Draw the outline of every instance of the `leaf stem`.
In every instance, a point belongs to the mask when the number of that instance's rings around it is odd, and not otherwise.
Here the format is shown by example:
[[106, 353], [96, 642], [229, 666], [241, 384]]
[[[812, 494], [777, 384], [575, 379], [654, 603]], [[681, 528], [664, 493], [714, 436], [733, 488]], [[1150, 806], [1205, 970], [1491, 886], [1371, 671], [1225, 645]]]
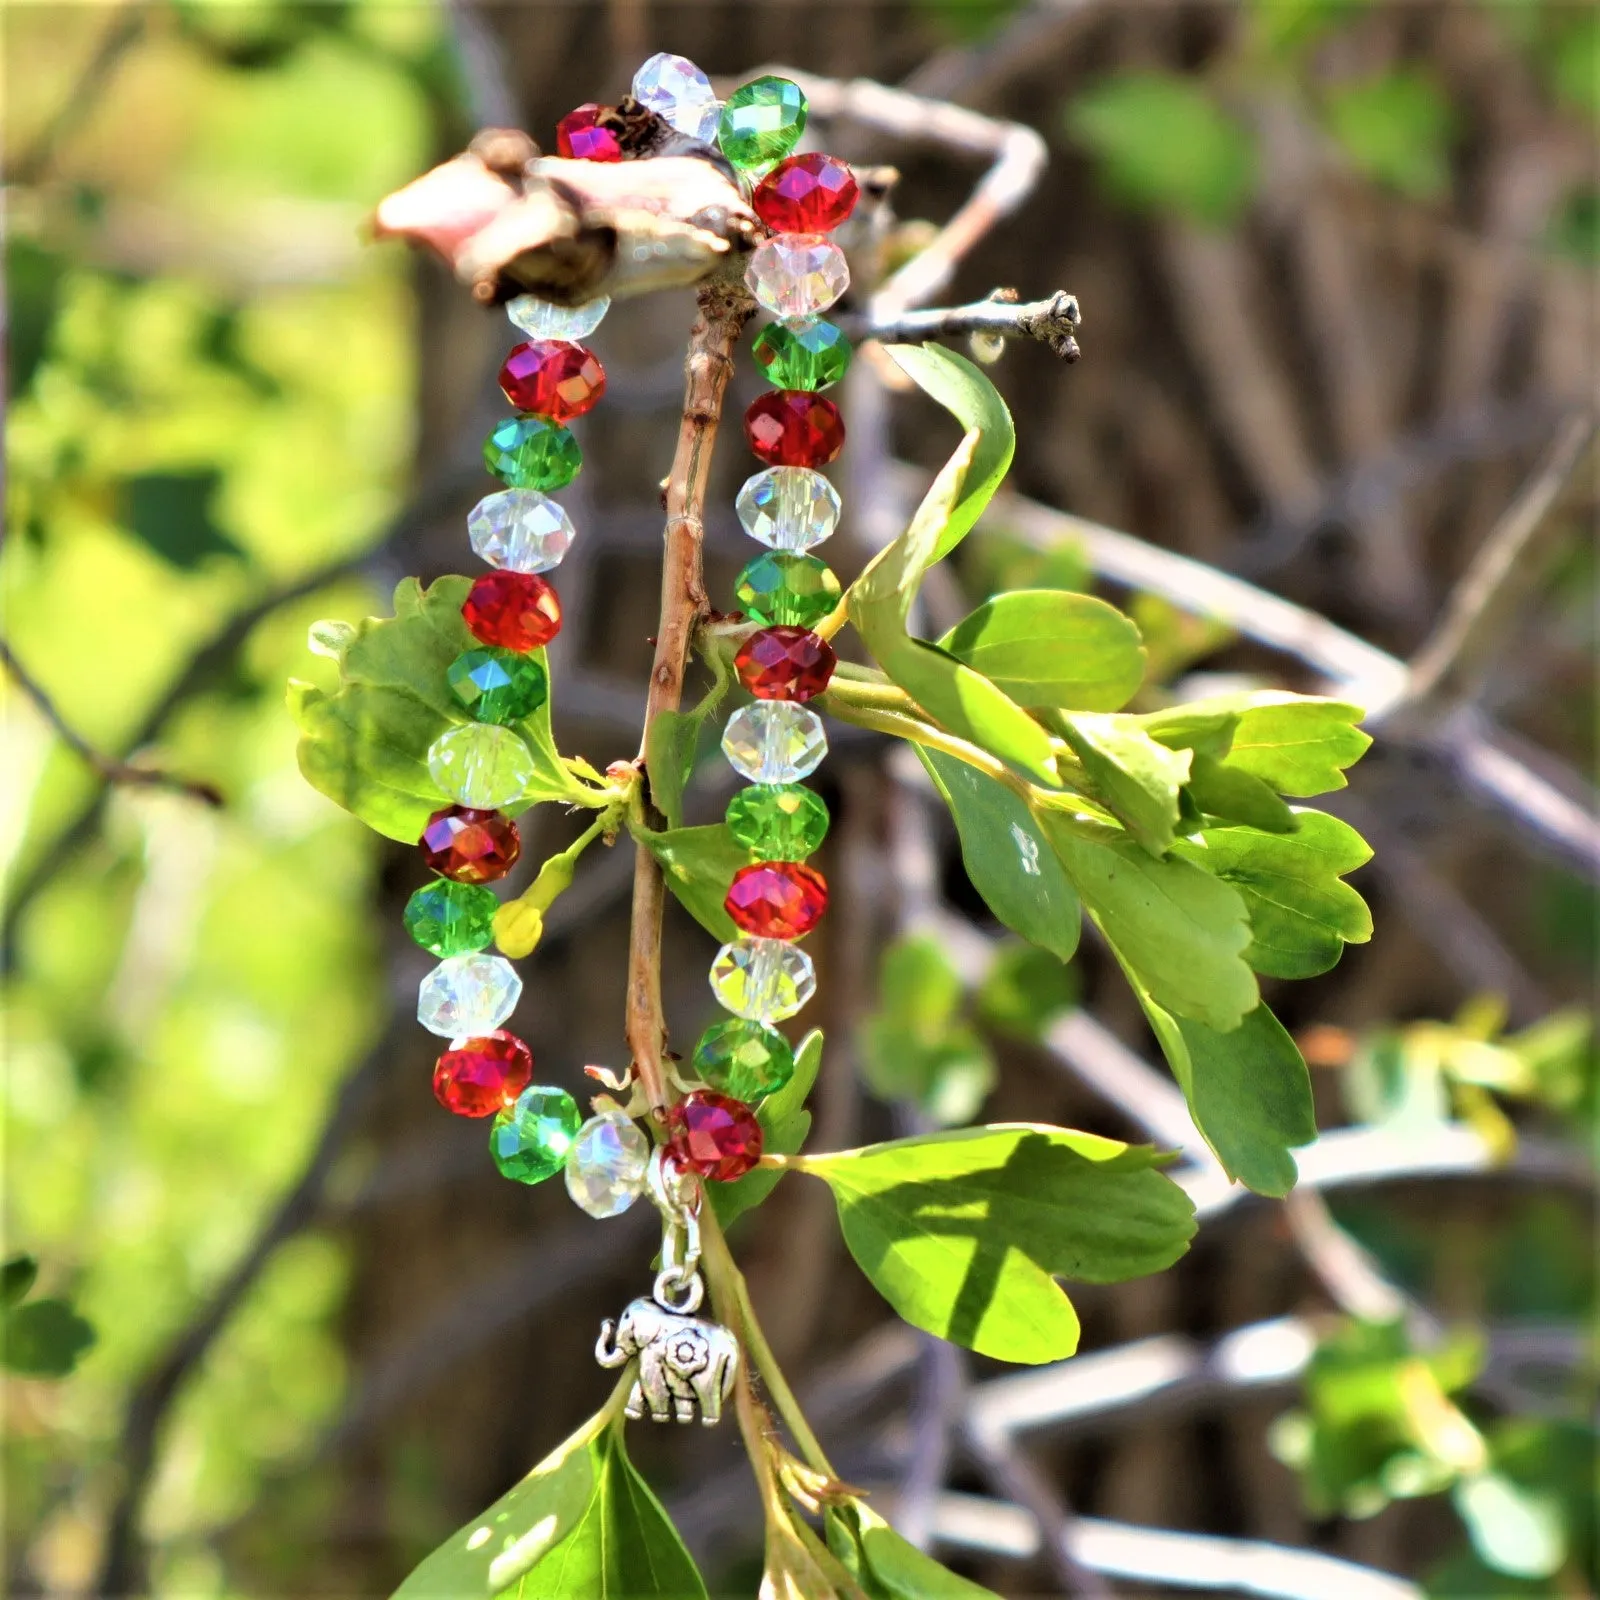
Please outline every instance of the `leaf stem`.
[[[702, 560], [704, 506], [710, 466], [737, 339], [754, 308], [741, 287], [718, 281], [703, 286], [699, 294], [700, 313], [688, 339], [685, 393], [678, 442], [665, 493], [666, 514], [661, 609], [646, 708], [643, 751], [656, 716], [679, 708], [693, 630], [707, 612]], [[667, 1037], [660, 990], [660, 965], [665, 886], [660, 867], [649, 850], [640, 844], [635, 859], [625, 1032], [638, 1082], [658, 1120], [670, 1101], [662, 1063]]]

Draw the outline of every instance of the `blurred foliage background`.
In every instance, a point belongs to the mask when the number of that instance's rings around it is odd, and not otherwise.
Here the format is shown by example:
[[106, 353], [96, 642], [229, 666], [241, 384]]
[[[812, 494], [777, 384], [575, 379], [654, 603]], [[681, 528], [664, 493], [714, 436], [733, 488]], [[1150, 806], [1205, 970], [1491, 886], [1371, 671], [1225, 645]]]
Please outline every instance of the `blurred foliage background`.
[[[1016, 348], [994, 370], [1019, 420], [1021, 492], [1251, 578], [1406, 657], [1571, 406], [1593, 400], [1600, 11], [1540, 0], [738, 4], [528, 3], [462, 15], [419, 3], [12, 4], [4, 16], [9, 430], [3, 634], [16, 659], [90, 745], [217, 787], [222, 806], [162, 786], [108, 784], [6, 680], [5, 1246], [5, 1304], [5, 1550], [13, 1593], [383, 1594], [416, 1558], [536, 1460], [601, 1394], [587, 1355], [596, 1320], [636, 1291], [648, 1246], [623, 1224], [597, 1237], [552, 1193], [505, 1193], [470, 1127], [444, 1126], [427, 1090], [427, 1043], [405, 1016], [421, 965], [397, 925], [417, 868], [302, 784], [282, 695], [315, 618], [380, 612], [400, 575], [458, 570], [506, 325], [473, 309], [433, 265], [361, 240], [374, 202], [471, 135], [475, 48], [497, 50], [536, 138], [577, 101], [616, 98], [645, 54], [673, 48], [734, 83], [766, 62], [899, 83], [1032, 124], [1053, 153], [1041, 189], [963, 264], [956, 298], [1072, 289], [1086, 311], [1080, 365]], [[1304, 1377], [1167, 1419], [1135, 1411], [1051, 1440], [1039, 1457], [1080, 1513], [1328, 1549], [1456, 1595], [1583, 1594], [1593, 1585], [1590, 1188], [1592, 890], [1581, 862], [1469, 798], [1445, 759], [1379, 744], [1348, 797], [1379, 857], [1359, 878], [1379, 931], [1287, 1014], [1316, 1070], [1322, 1124], [1469, 1125], [1511, 1163], [1500, 1175], [1352, 1188], [1334, 1201], [1338, 1228], [1455, 1333], [1421, 1354], [1395, 1322], [1339, 1319], [1275, 1205], [1239, 1208], [1164, 1278], [1082, 1295], [1087, 1349], [1306, 1312], [1323, 1339]], [[899, 1116], [1027, 1118], [1131, 1132], [1040, 1048], [1045, 1027], [1081, 1004], [1138, 1050], [1150, 1044], [1093, 950], [1072, 965], [1009, 949], [976, 992], [896, 909], [896, 780], [870, 740], [836, 763], [827, 869], [855, 913], [818, 938], [830, 1056], [817, 1104], [819, 1148], [885, 1133]], [[595, 550], [574, 576], [557, 664], [562, 747], [603, 763], [633, 753], [655, 601], [656, 483], [670, 455], [687, 298], [618, 306], [597, 338], [611, 390], [583, 431], [589, 470], [567, 502]], [[785, 1189], [741, 1232], [763, 1315], [813, 1392], [837, 1404], [874, 1352], [904, 1357], [869, 1405], [833, 1417], [851, 1475], [891, 1489], [903, 1471], [918, 1363], [839, 1248], [825, 1201]], [[1592, 766], [1592, 462], [1563, 496], [1536, 603], [1499, 642], [1478, 700], [1561, 785]], [[625, 861], [596, 864], [534, 961], [518, 1023], [557, 1082], [620, 1049]], [[728, 1592], [748, 1592], [757, 1518], [719, 1440], [640, 1440], [645, 1465]], [[1155, 595], [1122, 595], [1151, 644], [1153, 689], [1199, 672], [1310, 686], [1291, 669]], [[911, 250], [971, 185], [971, 160], [839, 130], [829, 148], [902, 168], [896, 249]], [[1046, 555], [996, 522], [963, 559], [964, 591], [1093, 582], [1070, 541]], [[683, 926], [669, 963], [669, 1007], [684, 1038], [707, 1014], [701, 935]], [[1037, 1556], [971, 1549], [948, 1558], [1006, 1593], [1058, 1592]], [[950, 441], [912, 409], [892, 425], [900, 455], [930, 465]], [[982, 920], [950, 838], [937, 837], [936, 880], [964, 915]], [[726, 513], [710, 549], [713, 593], [725, 592], [741, 555]], [[872, 546], [846, 529], [837, 565], [848, 580]], [[743, 464], [729, 447], [718, 504], [729, 507]], [[1456, 1417], [1497, 1468], [1475, 1477]], [[532, 862], [573, 831], [542, 819]], [[1527, 1140], [1562, 1158], [1516, 1166]]]

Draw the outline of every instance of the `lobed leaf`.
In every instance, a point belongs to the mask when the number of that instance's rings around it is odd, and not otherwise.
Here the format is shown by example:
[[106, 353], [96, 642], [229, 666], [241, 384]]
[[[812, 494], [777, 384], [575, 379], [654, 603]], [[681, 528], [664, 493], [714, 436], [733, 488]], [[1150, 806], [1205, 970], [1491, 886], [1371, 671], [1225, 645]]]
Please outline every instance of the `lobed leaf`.
[[1371, 738], [1356, 726], [1365, 715], [1363, 708], [1347, 702], [1275, 692], [1264, 692], [1240, 697], [1239, 718], [1225, 765], [1257, 776], [1284, 795], [1307, 797], [1346, 787], [1345, 771], [1371, 746]]
[[1338, 962], [1346, 943], [1366, 943], [1373, 931], [1371, 915], [1361, 895], [1341, 878], [1370, 860], [1372, 852], [1360, 835], [1343, 821], [1319, 812], [1307, 810], [1295, 813], [1298, 826], [1292, 834], [1272, 834], [1245, 827], [1207, 828], [1198, 840], [1179, 841], [1174, 852], [1236, 888], [1246, 904], [1253, 937], [1244, 957], [1256, 971], [1275, 977], [1302, 978], [1328, 971]]
[[1137, 626], [1116, 608], [1092, 596], [1060, 590], [1024, 590], [997, 595], [962, 620], [940, 642], [945, 649], [983, 674], [1023, 707], [1110, 712], [1119, 710], [1140, 687], [1147, 661]]
[[1078, 1343], [1078, 1319], [1056, 1277], [1110, 1283], [1160, 1270], [1182, 1255], [1194, 1230], [1192, 1204], [1157, 1168], [1167, 1159], [1153, 1149], [1052, 1127], [1012, 1124], [948, 1132], [829, 1155], [800, 1158], [793, 1164], [827, 1181], [835, 1199], [847, 1248], [873, 1283], [902, 1317], [916, 1326], [996, 1358], [1036, 1364], [1072, 1355]]
[[1059, 721], [1065, 739], [1084, 766], [1095, 794], [1150, 854], [1160, 856], [1172, 845], [1179, 816], [1179, 792], [1188, 779], [1191, 757], [1187, 750], [1174, 750], [1150, 737], [1132, 718], [1081, 713], [1063, 716]]

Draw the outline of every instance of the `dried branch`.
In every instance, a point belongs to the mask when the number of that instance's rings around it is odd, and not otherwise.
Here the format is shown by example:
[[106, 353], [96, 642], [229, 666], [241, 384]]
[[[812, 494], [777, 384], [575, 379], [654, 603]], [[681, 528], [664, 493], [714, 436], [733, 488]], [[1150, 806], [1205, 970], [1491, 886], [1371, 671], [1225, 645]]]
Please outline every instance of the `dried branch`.
[[863, 316], [839, 319], [848, 332], [855, 338], [873, 338], [889, 343], [975, 335], [1001, 339], [1033, 339], [1047, 345], [1057, 356], [1074, 363], [1081, 353], [1073, 333], [1082, 320], [1076, 298], [1062, 290], [1043, 300], [1017, 303], [1014, 291], [996, 290], [988, 299], [963, 306], [937, 309], [892, 311], [875, 309]]
[[219, 788], [206, 781], [188, 779], [155, 767], [139, 765], [104, 754], [68, 722], [51, 697], [23, 665], [7, 642], [0, 638], [0, 660], [23, 691], [62, 740], [109, 786], [160, 788], [183, 794], [213, 808], [221, 808], [226, 802]]

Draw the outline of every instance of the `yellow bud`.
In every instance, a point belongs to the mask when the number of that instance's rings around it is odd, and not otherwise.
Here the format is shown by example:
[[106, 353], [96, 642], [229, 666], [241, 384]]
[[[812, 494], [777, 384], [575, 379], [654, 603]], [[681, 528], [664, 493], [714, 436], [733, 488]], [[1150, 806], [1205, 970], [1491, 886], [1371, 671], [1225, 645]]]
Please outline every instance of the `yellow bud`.
[[528, 905], [543, 911], [572, 883], [575, 872], [576, 862], [564, 853], [550, 857], [544, 862], [534, 882], [522, 897]]
[[543, 931], [543, 919], [541, 910], [520, 898], [502, 905], [496, 913], [493, 922], [495, 943], [504, 955], [513, 959], [520, 959], [530, 954], [539, 942]]

